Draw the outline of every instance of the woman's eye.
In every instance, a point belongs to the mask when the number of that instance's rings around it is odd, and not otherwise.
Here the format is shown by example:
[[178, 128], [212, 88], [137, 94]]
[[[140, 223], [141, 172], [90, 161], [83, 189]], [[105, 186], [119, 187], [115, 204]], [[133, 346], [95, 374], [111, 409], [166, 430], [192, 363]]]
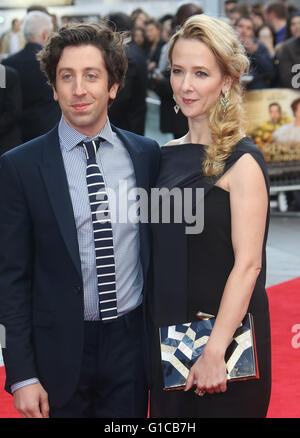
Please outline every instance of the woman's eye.
[[204, 77], [208, 76], [207, 73], [206, 73], [202, 71], [198, 71], [196, 74], [197, 76]]
[[181, 72], [181, 70], [179, 69], [172, 69], [172, 73], [175, 74], [177, 74]]

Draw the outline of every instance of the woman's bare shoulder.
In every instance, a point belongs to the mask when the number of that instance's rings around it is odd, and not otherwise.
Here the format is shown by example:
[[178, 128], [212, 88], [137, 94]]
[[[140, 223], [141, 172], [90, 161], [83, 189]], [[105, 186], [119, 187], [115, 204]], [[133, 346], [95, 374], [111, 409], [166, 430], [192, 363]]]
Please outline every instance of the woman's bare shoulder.
[[187, 143], [187, 135], [184, 135], [183, 137], [176, 139], [174, 139], [165, 144], [164, 146], [174, 146], [183, 144]]

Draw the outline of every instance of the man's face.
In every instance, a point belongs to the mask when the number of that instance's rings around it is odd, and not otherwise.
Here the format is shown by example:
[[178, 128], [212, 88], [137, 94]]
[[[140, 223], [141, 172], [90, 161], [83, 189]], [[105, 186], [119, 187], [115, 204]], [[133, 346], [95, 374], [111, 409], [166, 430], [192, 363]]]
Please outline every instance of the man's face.
[[244, 41], [251, 39], [254, 35], [254, 31], [252, 21], [247, 19], [241, 19], [238, 23], [236, 27], [236, 29], [238, 33], [241, 40]]
[[276, 18], [273, 12], [265, 12], [264, 16], [266, 23], [272, 26], [274, 25], [274, 19]]
[[109, 99], [115, 99], [118, 88], [118, 84], [114, 84], [108, 90], [108, 75], [101, 50], [92, 45], [84, 45], [80, 46], [68, 46], [63, 51], [56, 70], [56, 85], [54, 91], [54, 98], [59, 104], [66, 122], [75, 129], [89, 136], [95, 135], [102, 129], [106, 122], [108, 105]]
[[300, 121], [300, 102], [299, 102], [296, 107], [294, 112], [294, 116], [297, 121]]
[[280, 119], [281, 117], [281, 113], [280, 109], [278, 105], [271, 105], [270, 109], [269, 107], [269, 112], [271, 120], [273, 123], [277, 123]]
[[19, 32], [21, 29], [21, 22], [19, 20], [15, 20], [13, 23], [13, 24], [12, 28], [14, 32]]
[[230, 9], [234, 7], [235, 5], [236, 7], [236, 3], [234, 2], [230, 2], [226, 4], [225, 5], [225, 12], [228, 17], [229, 15], [229, 13]]

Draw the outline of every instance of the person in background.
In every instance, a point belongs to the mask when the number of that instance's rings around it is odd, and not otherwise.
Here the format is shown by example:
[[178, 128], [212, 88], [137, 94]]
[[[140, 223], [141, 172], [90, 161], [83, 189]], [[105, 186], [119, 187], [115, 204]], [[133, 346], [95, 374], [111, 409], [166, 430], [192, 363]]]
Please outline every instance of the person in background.
[[168, 17], [163, 20], [161, 20], [162, 24], [162, 38], [164, 42], [164, 44], [161, 49], [160, 57], [158, 65], [156, 71], [155, 69], [155, 73], [159, 74], [163, 74], [164, 72], [168, 67], [169, 63], [167, 54], [168, 44], [173, 31], [173, 21], [174, 17], [166, 16]]
[[238, 0], [226, 0], [224, 3], [225, 14], [229, 19], [230, 17], [230, 11], [233, 7], [237, 6], [238, 2]]
[[132, 22], [132, 26], [133, 28], [138, 27], [144, 28], [144, 30], [146, 26], [146, 22], [148, 19], [149, 18], [147, 13], [141, 8], [138, 8], [133, 11], [132, 12], [130, 16]]
[[58, 18], [56, 14], [50, 14], [51, 16], [52, 21], [53, 25], [53, 31], [56, 32], [58, 31], [59, 27]]
[[287, 39], [300, 36], [300, 11], [297, 11], [290, 15], [287, 22], [287, 27], [285, 40], [287, 40]]
[[241, 16], [248, 16], [249, 14], [249, 10], [250, 6], [245, 4], [241, 5], [237, 5], [233, 7], [228, 11], [229, 17], [230, 22], [233, 27], [235, 23]]
[[154, 71], [158, 66], [159, 61], [161, 52], [164, 42], [161, 36], [161, 24], [157, 19], [151, 18], [146, 21], [146, 36], [149, 43], [148, 50], [147, 48], [146, 54], [147, 62], [147, 66], [149, 77], [151, 77]]
[[269, 114], [270, 118], [268, 122], [271, 126], [274, 126], [282, 123], [282, 110], [280, 104], [276, 102], [271, 102], [268, 107]]
[[185, 3], [178, 8], [175, 15], [173, 29], [173, 33], [175, 33], [177, 29], [177, 26], [182, 26], [187, 19], [193, 15], [201, 14], [203, 13], [203, 9], [197, 4], [192, 2], [188, 3]]
[[134, 27], [132, 30], [132, 39], [135, 44], [145, 53], [148, 43], [147, 41], [145, 29], [142, 27]]
[[22, 110], [22, 94], [19, 75], [18, 75], [17, 71], [10, 67], [0, 65], [0, 74], [5, 74], [4, 81], [5, 79], [5, 87], [0, 87], [0, 155], [18, 145], [22, 143], [21, 131], [19, 123]]
[[256, 30], [264, 24], [264, 12], [263, 8], [264, 8], [263, 4], [259, 4], [257, 5], [253, 5], [250, 14], [249, 14], [253, 21]]
[[20, 77], [23, 101], [22, 106], [21, 126], [22, 134], [22, 142], [28, 141], [45, 133], [55, 126], [60, 119], [61, 113], [58, 103], [54, 101], [52, 88], [47, 84], [46, 76], [41, 72], [39, 63], [36, 58], [36, 54], [41, 50], [53, 28], [51, 17], [46, 13], [38, 11], [32, 11], [25, 16], [23, 24], [23, 32], [27, 43], [23, 49], [15, 54], [10, 56], [2, 61], [3, 64], [12, 67], [16, 69]]
[[289, 88], [298, 90], [300, 86], [299, 69], [298, 67], [300, 63], [300, 35], [289, 39], [283, 42], [280, 50], [277, 55], [277, 59], [278, 63], [277, 67], [278, 69], [278, 76], [279, 86], [285, 88]]
[[263, 44], [267, 49], [271, 57], [274, 58], [276, 53], [275, 48], [275, 32], [273, 28], [269, 25], [265, 23], [266, 24], [262, 24], [260, 27], [259, 26], [255, 32], [255, 36], [259, 42]]
[[[262, 418], [266, 416], [270, 399], [271, 379], [270, 326], [267, 294], [265, 289], [266, 269], [266, 244], [269, 220], [269, 185], [267, 168], [262, 153], [250, 138], [245, 136], [245, 129], [240, 78], [248, 69], [249, 61], [234, 29], [223, 21], [202, 14], [190, 17], [170, 40], [169, 56], [171, 69], [171, 83], [177, 104], [188, 119], [189, 130], [183, 137], [173, 140], [161, 148], [161, 166], [155, 189], [166, 188], [181, 195], [172, 197], [166, 196], [161, 199], [160, 210], [171, 209], [173, 219], [165, 221], [163, 217], [151, 225], [153, 240], [152, 261], [153, 265], [152, 290], [148, 306], [151, 326], [153, 385], [150, 395], [150, 418]], [[214, 326], [200, 357], [189, 370], [184, 390], [164, 391], [159, 334], [159, 328], [194, 321], [199, 311], [216, 316]], [[247, 312], [253, 313], [260, 379], [227, 383], [225, 354], [234, 334]], [[189, 207], [197, 217], [197, 208], [203, 212], [203, 222], [192, 230], [186, 230], [185, 194], [189, 189], [193, 201]], [[199, 201], [194, 190], [201, 188], [204, 192], [204, 209]], [[183, 221], [178, 220], [178, 213], [184, 209]]]
[[277, 129], [273, 133], [273, 141], [281, 143], [300, 143], [300, 98], [297, 98], [292, 102], [291, 107], [293, 113], [294, 119], [291, 123], [284, 124]]
[[29, 6], [27, 9], [27, 13], [29, 13], [35, 11], [39, 11], [49, 15], [48, 9], [44, 6], [37, 4], [36, 4]]
[[16, 18], [12, 20], [11, 26], [11, 30], [8, 32], [3, 36], [2, 45], [2, 52], [9, 55], [13, 54], [21, 50], [22, 50], [25, 45], [25, 39], [23, 34], [21, 30], [21, 24], [20, 20]]
[[276, 34], [275, 39], [275, 46], [284, 40], [286, 34], [287, 26], [288, 12], [286, 7], [283, 3], [279, 2], [274, 2], [266, 5], [265, 10], [265, 18], [266, 22], [274, 28]]
[[253, 76], [253, 80], [246, 86], [248, 90], [259, 89], [270, 88], [275, 78], [276, 73], [273, 60], [265, 46], [255, 38], [255, 33], [254, 24], [250, 16], [245, 16], [238, 19], [235, 24], [235, 28], [245, 48], [250, 61], [250, 70], [249, 74]]
[[[140, 135], [144, 135], [147, 109], [146, 100], [148, 79], [147, 81], [147, 66], [145, 54], [135, 42], [129, 36], [126, 42], [126, 54], [128, 62], [128, 68], [126, 74], [124, 87], [118, 93], [116, 98], [109, 109], [109, 116], [111, 123], [119, 127]], [[107, 15], [108, 20], [107, 24], [118, 32], [125, 32], [129, 33], [131, 26], [131, 20], [128, 15], [119, 12]]]

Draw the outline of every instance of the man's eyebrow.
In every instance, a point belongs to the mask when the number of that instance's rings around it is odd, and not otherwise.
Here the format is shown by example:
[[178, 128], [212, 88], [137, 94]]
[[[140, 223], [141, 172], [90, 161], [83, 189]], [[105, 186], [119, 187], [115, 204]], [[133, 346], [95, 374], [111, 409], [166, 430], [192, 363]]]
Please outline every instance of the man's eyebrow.
[[[63, 71], [73, 71], [75, 70], [71, 67], [61, 67], [58, 71], [58, 73], [61, 73]], [[84, 68], [84, 71], [93, 70], [97, 70], [95, 71], [101, 72], [101, 69], [100, 69], [96, 67], [88, 67]]]

